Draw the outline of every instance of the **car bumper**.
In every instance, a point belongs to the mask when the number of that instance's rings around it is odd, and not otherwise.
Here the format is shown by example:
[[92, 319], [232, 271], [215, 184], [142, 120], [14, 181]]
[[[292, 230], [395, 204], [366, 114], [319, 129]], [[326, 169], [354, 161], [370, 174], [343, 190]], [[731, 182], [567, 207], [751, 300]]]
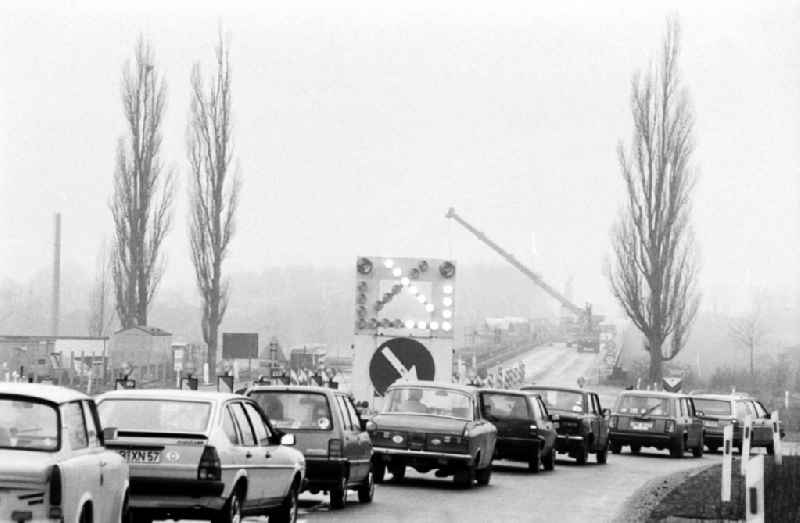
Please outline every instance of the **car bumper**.
[[340, 485], [342, 477], [347, 477], [348, 473], [348, 462], [344, 459], [317, 459], [306, 457], [306, 479], [305, 490], [323, 490], [330, 487]]
[[555, 442], [556, 451], [560, 453], [567, 453], [577, 448], [583, 444], [585, 440], [585, 437], [580, 435], [567, 435], [559, 434], [556, 438], [556, 444]]
[[624, 445], [637, 445], [653, 447], [666, 447], [672, 442], [681, 438], [683, 434], [677, 433], [664, 433], [642, 432], [618, 431], [613, 431], [609, 433], [609, 439], [617, 444]]
[[130, 478], [130, 507], [137, 512], [144, 512], [177, 517], [201, 515], [221, 510], [226, 503], [226, 499], [223, 495], [225, 487], [224, 483], [220, 481], [209, 481], [163, 478]]
[[412, 460], [416, 462], [428, 462], [440, 465], [446, 465], [455, 462], [461, 464], [472, 465], [474, 460], [471, 454], [437, 452], [418, 450], [398, 449], [383, 447], [373, 447], [373, 459], [377, 458], [386, 461], [391, 461], [404, 458]]
[[535, 451], [540, 444], [540, 439], [535, 437], [527, 438], [511, 438], [503, 437], [497, 439], [495, 450], [495, 457], [501, 459], [524, 459], [526, 462], [530, 457], [531, 453]]

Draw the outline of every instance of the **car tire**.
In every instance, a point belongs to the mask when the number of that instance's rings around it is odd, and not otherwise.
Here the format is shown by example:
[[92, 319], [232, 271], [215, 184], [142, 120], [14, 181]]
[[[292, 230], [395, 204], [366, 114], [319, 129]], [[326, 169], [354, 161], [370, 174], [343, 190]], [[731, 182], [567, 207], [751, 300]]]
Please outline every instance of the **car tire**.
[[554, 447], [542, 460], [545, 471], [550, 471], [554, 470], [555, 465], [556, 453]]
[[365, 484], [360, 486], [357, 490], [358, 494], [358, 498], [360, 503], [369, 503], [373, 501], [374, 495], [374, 488], [375, 483], [374, 479], [375, 477], [371, 469], [368, 474], [367, 480]]
[[697, 446], [692, 449], [692, 453], [693, 457], [697, 458], [701, 458], [703, 456], [704, 446], [703, 439], [701, 435], [700, 441], [699, 441]]
[[454, 482], [459, 486], [464, 489], [470, 489], [475, 485], [476, 471], [474, 465], [469, 465], [462, 469], [457, 471], [454, 475]]
[[372, 467], [374, 482], [378, 484], [383, 483], [385, 479], [386, 465], [383, 461], [375, 458], [372, 462]]
[[706, 446], [709, 452], [712, 453], [716, 453], [719, 449], [720, 448], [716, 445], [706, 444]]
[[299, 508], [298, 499], [298, 489], [296, 485], [292, 485], [282, 507], [269, 515], [269, 523], [297, 523]]
[[242, 502], [241, 489], [238, 485], [233, 491], [222, 510], [212, 519], [212, 523], [239, 523], [242, 519]]
[[396, 482], [400, 482], [404, 480], [405, 476], [406, 468], [405, 464], [390, 466], [390, 471], [392, 475], [392, 480]]
[[329, 501], [331, 509], [337, 510], [345, 507], [347, 495], [347, 478], [343, 476], [340, 479], [339, 484], [329, 490]]
[[120, 523], [134, 523], [134, 520], [132, 512], [130, 508], [129, 500], [129, 496], [127, 491], [124, 496], [120, 512]]
[[580, 465], [584, 465], [588, 462], [589, 448], [587, 443], [584, 439], [578, 446], [576, 450], [576, 463]]
[[536, 474], [540, 472], [541, 462], [538, 447], [533, 450], [528, 462], [529, 472]]
[[491, 479], [492, 469], [491, 463], [485, 468], [476, 471], [476, 478], [477, 484], [481, 486], [485, 486], [489, 484]]
[[682, 436], [675, 441], [670, 444], [669, 449], [670, 457], [677, 459], [682, 458], [685, 451], [684, 445], [684, 441]]
[[618, 443], [612, 441], [610, 442], [609, 443], [609, 448], [613, 454], [620, 454], [622, 449], [622, 446]]
[[766, 446], [767, 455], [772, 456], [775, 454], [774, 442]]
[[630, 448], [631, 454], [637, 455], [640, 453], [641, 449], [641, 445], [639, 444], [633, 444], [635, 445], [630, 445]]
[[607, 455], [609, 447], [608, 441], [602, 448], [597, 450], [596, 455], [596, 460], [598, 464], [607, 464]]
[[93, 515], [92, 511], [90, 507], [86, 505], [84, 505], [81, 510], [81, 512], [78, 521], [80, 523], [93, 523]]

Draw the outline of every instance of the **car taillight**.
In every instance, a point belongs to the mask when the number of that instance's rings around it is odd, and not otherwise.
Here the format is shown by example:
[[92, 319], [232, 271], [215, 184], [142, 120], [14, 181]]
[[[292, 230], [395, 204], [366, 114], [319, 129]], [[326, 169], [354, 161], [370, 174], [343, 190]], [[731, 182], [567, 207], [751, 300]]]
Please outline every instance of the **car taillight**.
[[615, 415], [616, 416], [611, 416], [610, 421], [609, 423], [611, 428], [617, 428], [618, 424], [619, 417]]
[[667, 420], [665, 423], [665, 432], [673, 432], [675, 429], [675, 422], [672, 420]]
[[49, 478], [49, 504], [52, 506], [57, 506], [62, 504], [62, 481], [60, 469], [57, 465], [53, 465], [50, 471]]
[[337, 458], [342, 457], [342, 440], [338, 439], [330, 439], [328, 446], [328, 456], [332, 458]]
[[201, 456], [198, 468], [198, 480], [206, 480], [219, 481], [221, 478], [221, 463], [215, 447], [206, 445]]

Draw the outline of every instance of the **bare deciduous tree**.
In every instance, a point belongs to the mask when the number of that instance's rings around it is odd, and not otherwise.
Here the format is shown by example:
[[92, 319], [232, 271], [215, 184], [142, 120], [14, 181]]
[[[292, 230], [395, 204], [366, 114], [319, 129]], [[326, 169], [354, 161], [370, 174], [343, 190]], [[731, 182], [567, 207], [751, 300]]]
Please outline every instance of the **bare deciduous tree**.
[[766, 330], [763, 324], [762, 317], [762, 301], [760, 297], [756, 295], [751, 311], [745, 316], [731, 322], [729, 326], [730, 337], [749, 352], [749, 358], [750, 378], [752, 383], [755, 383], [755, 363], [754, 359], [755, 351], [762, 342], [766, 334]]
[[89, 309], [87, 325], [90, 336], [105, 336], [113, 321], [112, 298], [111, 259], [107, 244], [104, 240], [97, 255], [95, 278], [91, 290], [89, 300]]
[[236, 228], [234, 219], [240, 188], [240, 177], [231, 168], [233, 153], [231, 142], [231, 72], [229, 51], [220, 33], [216, 51], [217, 69], [206, 91], [199, 64], [194, 65], [191, 75], [191, 97], [189, 122], [187, 128], [188, 159], [191, 173], [189, 237], [197, 285], [203, 301], [201, 324], [204, 340], [208, 348], [208, 366], [211, 373], [215, 373], [219, 328], [227, 308], [229, 296], [229, 281], [222, 276], [222, 264], [228, 252], [228, 246]]
[[691, 198], [695, 179], [690, 163], [693, 148], [693, 114], [686, 89], [681, 86], [678, 68], [680, 29], [677, 21], [671, 18], [668, 22], [659, 63], [643, 75], [635, 74], [632, 83], [631, 107], [634, 126], [632, 142], [628, 151], [621, 142], [618, 147], [618, 155], [627, 195], [627, 199], [612, 233], [613, 260], [607, 271], [613, 293], [627, 315], [646, 338], [645, 350], [650, 353], [650, 381], [661, 383], [663, 362], [673, 359], [684, 346], [699, 305], [699, 296], [696, 286], [698, 268], [693, 235], [690, 224]]
[[160, 254], [160, 248], [171, 223], [170, 211], [174, 193], [174, 178], [172, 172], [164, 170], [161, 160], [161, 126], [165, 108], [166, 84], [157, 72], [150, 44], [140, 37], [136, 47], [134, 64], [127, 63], [123, 69], [122, 100], [127, 129], [125, 135], [119, 139], [114, 180], [114, 193], [111, 204], [115, 227], [112, 270], [118, 318], [123, 328], [147, 324], [148, 308], [163, 274], [164, 261]]

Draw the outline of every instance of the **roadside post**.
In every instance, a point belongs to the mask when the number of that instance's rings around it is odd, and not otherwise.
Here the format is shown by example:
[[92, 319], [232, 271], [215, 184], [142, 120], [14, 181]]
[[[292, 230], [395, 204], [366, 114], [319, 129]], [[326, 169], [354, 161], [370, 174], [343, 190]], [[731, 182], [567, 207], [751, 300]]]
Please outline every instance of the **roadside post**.
[[764, 500], [764, 459], [763, 454], [759, 454], [747, 463], [747, 473], [745, 478], [746, 492], [746, 522], [764, 523], [765, 519]]
[[209, 385], [209, 367], [207, 362], [206, 361], [203, 365], [203, 381], [204, 385]]
[[733, 426], [729, 424], [723, 428], [723, 456], [722, 467], [721, 490], [721, 501], [726, 502], [731, 502], [732, 452]]
[[789, 391], [787, 390], [785, 390], [784, 399], [784, 405], [785, 409], [789, 410]]
[[750, 457], [750, 445], [752, 426], [752, 419], [750, 415], [747, 415], [744, 421], [744, 425], [742, 429], [741, 446], [741, 475], [746, 475], [747, 467]]
[[779, 412], [776, 410], [771, 413], [771, 420], [773, 432], [773, 442], [774, 456], [775, 464], [782, 465], [782, 453], [780, 432], [779, 419]]

